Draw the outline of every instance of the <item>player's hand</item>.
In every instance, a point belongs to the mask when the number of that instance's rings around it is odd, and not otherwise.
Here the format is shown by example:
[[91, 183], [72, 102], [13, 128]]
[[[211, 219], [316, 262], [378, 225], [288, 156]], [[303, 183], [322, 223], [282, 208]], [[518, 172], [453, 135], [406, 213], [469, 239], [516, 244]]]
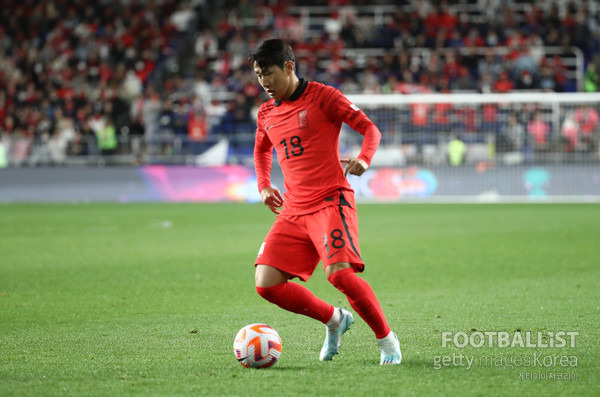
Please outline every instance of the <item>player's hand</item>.
[[270, 210], [276, 214], [279, 214], [280, 212], [279, 208], [282, 206], [284, 201], [280, 191], [275, 188], [270, 186], [264, 189], [260, 193], [263, 202]]
[[363, 174], [368, 168], [367, 164], [364, 160], [356, 158], [344, 158], [340, 160], [342, 164], [346, 164], [344, 170], [344, 176], [347, 176], [348, 173], [359, 176]]

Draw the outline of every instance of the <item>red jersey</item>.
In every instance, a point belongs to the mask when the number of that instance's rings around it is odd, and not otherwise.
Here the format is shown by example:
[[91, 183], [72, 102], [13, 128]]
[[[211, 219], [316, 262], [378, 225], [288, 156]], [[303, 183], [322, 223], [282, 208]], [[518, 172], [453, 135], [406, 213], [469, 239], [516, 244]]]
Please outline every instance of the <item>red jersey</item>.
[[284, 176], [285, 202], [281, 213], [285, 215], [300, 215], [310, 213], [333, 204], [329, 199], [338, 191], [353, 191], [344, 175], [339, 153], [339, 136], [343, 121], [364, 136], [362, 148], [358, 158], [363, 160], [369, 165], [381, 139], [380, 131], [361, 110], [349, 101], [339, 90], [321, 83], [301, 80], [299, 86], [289, 99], [280, 101], [271, 99], [262, 105], [258, 111], [257, 126], [254, 153], [255, 167], [259, 192], [271, 185], [270, 180], [271, 167], [274, 147]]

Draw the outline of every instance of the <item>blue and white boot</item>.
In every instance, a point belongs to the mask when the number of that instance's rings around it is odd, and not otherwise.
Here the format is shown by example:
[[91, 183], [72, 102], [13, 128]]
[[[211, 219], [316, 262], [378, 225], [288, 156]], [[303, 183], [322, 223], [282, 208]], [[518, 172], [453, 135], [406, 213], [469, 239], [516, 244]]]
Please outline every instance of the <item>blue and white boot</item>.
[[348, 311], [342, 308], [337, 308], [340, 312], [340, 319], [335, 328], [331, 329], [327, 327], [326, 337], [320, 353], [320, 361], [329, 361], [338, 353], [341, 342], [342, 335], [347, 331], [354, 322], [352, 314]]
[[377, 341], [381, 351], [380, 365], [389, 365], [400, 364], [402, 360], [402, 355], [401, 353], [399, 341], [395, 333], [391, 332], [387, 337]]

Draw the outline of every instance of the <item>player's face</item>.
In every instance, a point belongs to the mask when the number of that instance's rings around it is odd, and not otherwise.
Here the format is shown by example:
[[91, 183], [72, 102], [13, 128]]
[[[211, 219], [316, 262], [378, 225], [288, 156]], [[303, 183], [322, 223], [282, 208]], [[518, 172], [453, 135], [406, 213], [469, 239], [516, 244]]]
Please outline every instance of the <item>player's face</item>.
[[293, 63], [289, 61], [284, 65], [284, 69], [274, 65], [264, 69], [261, 68], [254, 62], [254, 69], [260, 84], [268, 95], [272, 98], [279, 100], [288, 98], [293, 92], [292, 78], [291, 77], [293, 73]]

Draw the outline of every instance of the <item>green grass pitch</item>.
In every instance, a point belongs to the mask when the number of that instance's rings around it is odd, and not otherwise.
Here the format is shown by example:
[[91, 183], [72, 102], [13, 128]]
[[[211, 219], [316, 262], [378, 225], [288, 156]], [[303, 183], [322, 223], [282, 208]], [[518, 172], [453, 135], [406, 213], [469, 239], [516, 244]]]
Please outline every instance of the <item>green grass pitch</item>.
[[[324, 334], [323, 326], [306, 317], [290, 314], [263, 300], [254, 292], [254, 258], [274, 217], [264, 206], [245, 204], [120, 204], [30, 205], [0, 205], [0, 396], [163, 396], [310, 395], [327, 396], [474, 395], [600, 395], [600, 206], [594, 204], [482, 205], [359, 205], [362, 256], [367, 265], [362, 276], [371, 284], [403, 346], [404, 362], [399, 366], [379, 367], [379, 353], [373, 334], [360, 317], [345, 336], [339, 354], [328, 364], [317, 361]], [[263, 321], [278, 330], [283, 342], [283, 356], [274, 367], [264, 370], [243, 369], [232, 352], [233, 338], [242, 325]], [[488, 332], [505, 332], [512, 336], [527, 333], [578, 332], [575, 347], [559, 347], [442, 346], [442, 332], [466, 335]], [[327, 283], [320, 265], [307, 286], [324, 300], [350, 308], [343, 295]], [[467, 368], [461, 356], [478, 364]]]

